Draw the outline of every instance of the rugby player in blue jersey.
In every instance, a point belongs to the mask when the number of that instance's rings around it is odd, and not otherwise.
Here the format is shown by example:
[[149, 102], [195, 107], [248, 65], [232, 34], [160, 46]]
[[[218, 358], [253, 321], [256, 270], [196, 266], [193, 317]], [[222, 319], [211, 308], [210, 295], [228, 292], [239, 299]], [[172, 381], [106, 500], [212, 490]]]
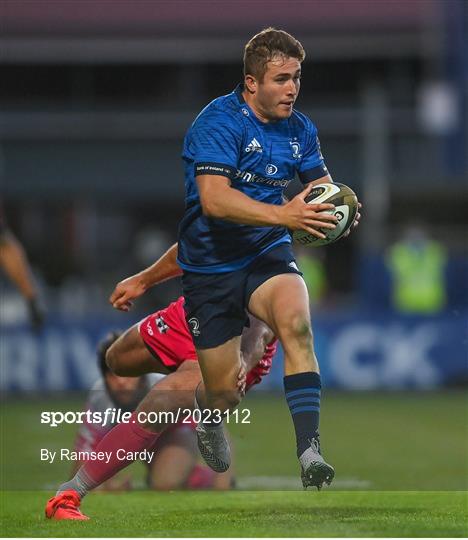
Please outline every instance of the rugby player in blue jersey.
[[[315, 183], [332, 182], [321, 153], [316, 128], [309, 118], [293, 108], [299, 92], [302, 62], [305, 56], [302, 45], [285, 31], [268, 28], [255, 36], [246, 44], [244, 56], [244, 83], [229, 94], [215, 99], [201, 111], [186, 134], [183, 152], [185, 167], [186, 209], [179, 228], [178, 263], [184, 272], [182, 279], [187, 315], [204, 380], [196, 392], [199, 408], [225, 411], [238, 405], [240, 397], [236, 384], [241, 363], [240, 344], [242, 330], [247, 321], [247, 311], [265, 322], [280, 339], [284, 350], [284, 389], [295, 428], [303, 487], [315, 486], [319, 489], [333, 480], [334, 470], [321, 456], [319, 440], [319, 421], [321, 380], [313, 343], [307, 289], [295, 261], [288, 230], [305, 230], [318, 237], [324, 237], [321, 228], [335, 228], [336, 218], [322, 212], [334, 207], [329, 204], [307, 204], [303, 201]], [[217, 472], [226, 471], [230, 463], [230, 450], [219, 422], [198, 424], [198, 445], [206, 462]], [[306, 189], [284, 205], [283, 192], [297, 174]]]

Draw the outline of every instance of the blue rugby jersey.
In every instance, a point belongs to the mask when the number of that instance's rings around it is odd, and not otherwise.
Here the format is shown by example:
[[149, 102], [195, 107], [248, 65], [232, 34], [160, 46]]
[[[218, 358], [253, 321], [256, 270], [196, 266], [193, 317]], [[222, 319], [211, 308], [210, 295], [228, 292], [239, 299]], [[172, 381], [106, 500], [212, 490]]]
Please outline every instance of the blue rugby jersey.
[[321, 154], [316, 128], [307, 116], [294, 110], [290, 118], [273, 123], [262, 123], [245, 102], [242, 95], [243, 86], [239, 85], [231, 94], [217, 98], [201, 111], [186, 134], [182, 156], [185, 167], [185, 212], [179, 228], [178, 263], [184, 270], [203, 273], [217, 273], [231, 271], [244, 267], [261, 254], [278, 245], [292, 241], [285, 227], [259, 227], [210, 218], [203, 215], [195, 177], [208, 174], [227, 176], [231, 182], [231, 187], [258, 201], [278, 205], [283, 204], [282, 193], [297, 174], [304, 184], [323, 176], [328, 172]]

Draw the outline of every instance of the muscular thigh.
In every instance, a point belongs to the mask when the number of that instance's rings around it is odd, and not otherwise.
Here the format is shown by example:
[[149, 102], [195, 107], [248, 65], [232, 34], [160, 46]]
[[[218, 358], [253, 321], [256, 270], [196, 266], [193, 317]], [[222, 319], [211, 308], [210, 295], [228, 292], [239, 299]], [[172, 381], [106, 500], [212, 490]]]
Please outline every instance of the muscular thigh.
[[276, 335], [280, 337], [284, 334], [291, 325], [297, 325], [300, 321], [310, 326], [310, 317], [308, 292], [302, 277], [296, 274], [286, 274], [276, 275], [260, 285], [251, 295], [249, 303], [249, 311], [255, 316], [262, 320], [273, 329]]
[[109, 349], [106, 356], [109, 366], [117, 375], [124, 376], [138, 376], [152, 372], [165, 374], [170, 372], [167, 368], [155, 354], [150, 353], [141, 337], [138, 329], [138, 325], [134, 325], [120, 336]]
[[286, 375], [308, 371], [318, 371], [318, 365], [314, 350], [307, 290], [301, 277], [293, 274], [275, 276], [264, 283], [252, 294], [249, 304], [249, 308], [254, 315], [264, 321], [273, 329], [280, 340], [284, 351], [284, 366]]
[[225, 343], [219, 346], [208, 349], [197, 349], [197, 353], [200, 367], [205, 385], [208, 392], [219, 393], [237, 388], [236, 387], [238, 374], [241, 367], [241, 353], [240, 351], [241, 337], [237, 336], [229, 340]]

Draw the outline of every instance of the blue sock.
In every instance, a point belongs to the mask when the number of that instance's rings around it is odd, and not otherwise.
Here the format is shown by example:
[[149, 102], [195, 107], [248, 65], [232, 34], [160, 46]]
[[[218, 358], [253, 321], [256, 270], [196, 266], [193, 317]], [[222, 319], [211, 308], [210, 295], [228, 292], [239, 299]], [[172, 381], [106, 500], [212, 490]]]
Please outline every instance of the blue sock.
[[319, 436], [318, 432], [319, 426], [320, 399], [321, 389], [321, 379], [319, 374], [314, 372], [306, 372], [290, 375], [284, 377], [284, 386], [286, 399], [290, 410], [296, 434], [297, 450], [298, 458], [309, 446], [312, 439], [319, 441]]

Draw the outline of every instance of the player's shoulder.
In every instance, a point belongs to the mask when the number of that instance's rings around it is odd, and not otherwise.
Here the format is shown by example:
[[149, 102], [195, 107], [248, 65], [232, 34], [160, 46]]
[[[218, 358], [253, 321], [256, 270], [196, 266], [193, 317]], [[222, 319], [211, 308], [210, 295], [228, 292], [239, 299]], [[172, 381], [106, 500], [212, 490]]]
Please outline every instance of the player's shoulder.
[[216, 98], [203, 108], [196, 118], [192, 126], [211, 125], [228, 125], [239, 130], [241, 127], [241, 119], [242, 113], [235, 91], [228, 94]]
[[294, 108], [289, 121], [290, 127], [300, 130], [304, 130], [312, 134], [316, 133], [317, 129], [314, 123], [309, 116]]

